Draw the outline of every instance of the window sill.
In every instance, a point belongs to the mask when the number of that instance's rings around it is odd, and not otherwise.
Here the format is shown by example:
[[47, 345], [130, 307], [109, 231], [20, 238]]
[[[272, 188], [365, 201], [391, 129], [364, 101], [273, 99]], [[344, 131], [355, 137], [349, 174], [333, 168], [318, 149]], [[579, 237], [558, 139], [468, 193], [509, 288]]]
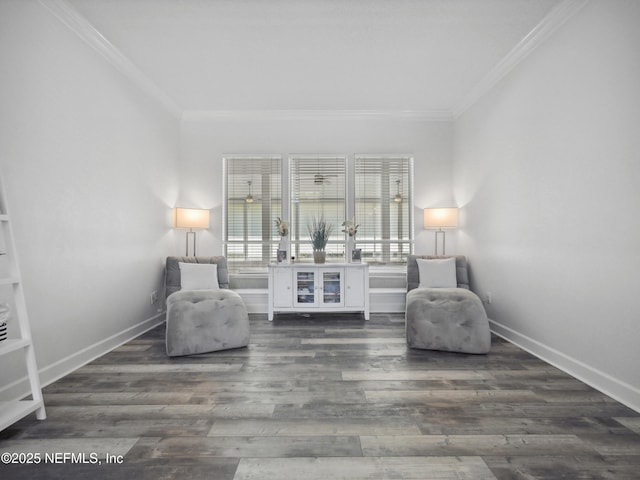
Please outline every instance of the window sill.
[[[371, 276], [389, 277], [406, 276], [406, 265], [371, 265], [370, 263], [369, 270]], [[255, 278], [266, 278], [268, 275], [267, 267], [249, 267], [228, 273], [231, 277], [244, 278], [244, 279]], [[295, 265], [306, 266], [313, 266], [315, 263], [307, 262], [296, 262]]]

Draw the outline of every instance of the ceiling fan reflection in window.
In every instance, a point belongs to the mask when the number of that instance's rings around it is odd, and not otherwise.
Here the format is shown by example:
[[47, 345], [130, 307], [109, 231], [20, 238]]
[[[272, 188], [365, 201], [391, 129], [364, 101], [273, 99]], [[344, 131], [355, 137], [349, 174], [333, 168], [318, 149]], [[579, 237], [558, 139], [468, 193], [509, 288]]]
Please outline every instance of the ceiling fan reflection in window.
[[320, 199], [325, 198], [326, 193], [334, 191], [336, 179], [337, 179], [341, 176], [337, 174], [321, 173], [315, 173], [317, 174], [301, 175], [300, 178], [300, 193], [302, 197], [309, 199]]
[[331, 183], [331, 178], [336, 178], [340, 175], [334, 174], [325, 174], [317, 173], [312, 175], [300, 175], [300, 179], [307, 181], [312, 181], [314, 185], [320, 186]]
[[252, 203], [254, 202], [254, 198], [252, 194], [252, 181], [247, 181], [249, 192], [245, 198], [245, 202], [248, 203]]
[[326, 183], [330, 183], [331, 182], [330, 178], [336, 178], [339, 176], [335, 174], [315, 174], [314, 177], [314, 184], [318, 185], [322, 185]]

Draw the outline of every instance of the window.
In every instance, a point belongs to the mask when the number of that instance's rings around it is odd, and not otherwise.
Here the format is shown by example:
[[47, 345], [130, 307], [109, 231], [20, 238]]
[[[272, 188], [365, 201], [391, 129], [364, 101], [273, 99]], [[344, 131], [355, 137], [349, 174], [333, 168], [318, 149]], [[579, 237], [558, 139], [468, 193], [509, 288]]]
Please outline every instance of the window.
[[312, 249], [307, 226], [311, 224], [313, 220], [322, 218], [334, 226], [326, 249], [327, 261], [344, 261], [345, 244], [341, 226], [346, 217], [346, 157], [326, 156], [295, 156], [290, 158], [290, 185], [291, 253], [301, 262], [312, 258]]
[[413, 235], [412, 174], [412, 158], [405, 156], [378, 156], [356, 155], [354, 161], [354, 188], [355, 220], [360, 226], [356, 235], [357, 247], [362, 249], [363, 260], [371, 264], [394, 264], [405, 263], [407, 255], [411, 252]]
[[225, 225], [226, 257], [231, 271], [250, 270], [255, 267], [264, 267], [275, 258], [279, 238], [275, 226], [276, 217], [282, 217], [282, 159], [279, 155], [270, 157], [229, 157], [224, 159], [225, 165], [226, 192]]
[[296, 262], [312, 262], [312, 250], [307, 226], [321, 217], [334, 227], [326, 249], [328, 262], [341, 262], [345, 260], [346, 235], [342, 232], [344, 219], [354, 218], [359, 227], [356, 237], [356, 247], [362, 249], [362, 260], [373, 265], [404, 264], [413, 244], [413, 160], [410, 156], [396, 155], [356, 155], [352, 158], [334, 155], [293, 155], [286, 166], [281, 156], [233, 156], [225, 158], [225, 204], [224, 208], [225, 246], [230, 272], [263, 271], [267, 264], [276, 260], [277, 247], [280, 240], [275, 225], [276, 217], [290, 222], [289, 256], [296, 256]]

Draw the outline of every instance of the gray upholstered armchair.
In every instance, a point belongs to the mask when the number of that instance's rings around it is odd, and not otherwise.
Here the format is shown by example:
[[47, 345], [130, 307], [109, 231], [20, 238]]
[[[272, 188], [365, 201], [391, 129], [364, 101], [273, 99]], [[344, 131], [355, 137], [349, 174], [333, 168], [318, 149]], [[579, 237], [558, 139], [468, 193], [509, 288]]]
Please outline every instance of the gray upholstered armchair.
[[[412, 348], [479, 354], [486, 353], [490, 350], [491, 340], [488, 319], [480, 298], [469, 290], [469, 283], [466, 258], [462, 256], [451, 257], [438, 257], [409, 255], [407, 263], [406, 336], [408, 346]], [[422, 269], [423, 276], [427, 276], [429, 262], [422, 263], [421, 259], [428, 260], [444, 260], [449, 258], [450, 277], [445, 280], [430, 280], [439, 286], [434, 287], [427, 281], [420, 278]], [[455, 268], [450, 264], [455, 262]], [[421, 260], [421, 267], [417, 264]]]
[[250, 335], [249, 321], [245, 305], [239, 294], [228, 289], [229, 285], [226, 257], [167, 257], [166, 262], [165, 278], [167, 311], [166, 320], [166, 355], [173, 356], [189, 355], [248, 346]]

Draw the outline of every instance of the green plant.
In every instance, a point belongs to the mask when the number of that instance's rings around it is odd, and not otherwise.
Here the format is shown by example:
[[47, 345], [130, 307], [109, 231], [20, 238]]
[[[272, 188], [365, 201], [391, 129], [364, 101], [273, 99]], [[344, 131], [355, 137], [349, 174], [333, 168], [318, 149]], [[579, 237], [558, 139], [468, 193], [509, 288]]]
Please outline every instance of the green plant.
[[314, 251], [320, 251], [324, 250], [331, 234], [333, 227], [333, 225], [326, 222], [322, 216], [318, 219], [314, 218], [311, 224], [308, 224], [307, 227]]

